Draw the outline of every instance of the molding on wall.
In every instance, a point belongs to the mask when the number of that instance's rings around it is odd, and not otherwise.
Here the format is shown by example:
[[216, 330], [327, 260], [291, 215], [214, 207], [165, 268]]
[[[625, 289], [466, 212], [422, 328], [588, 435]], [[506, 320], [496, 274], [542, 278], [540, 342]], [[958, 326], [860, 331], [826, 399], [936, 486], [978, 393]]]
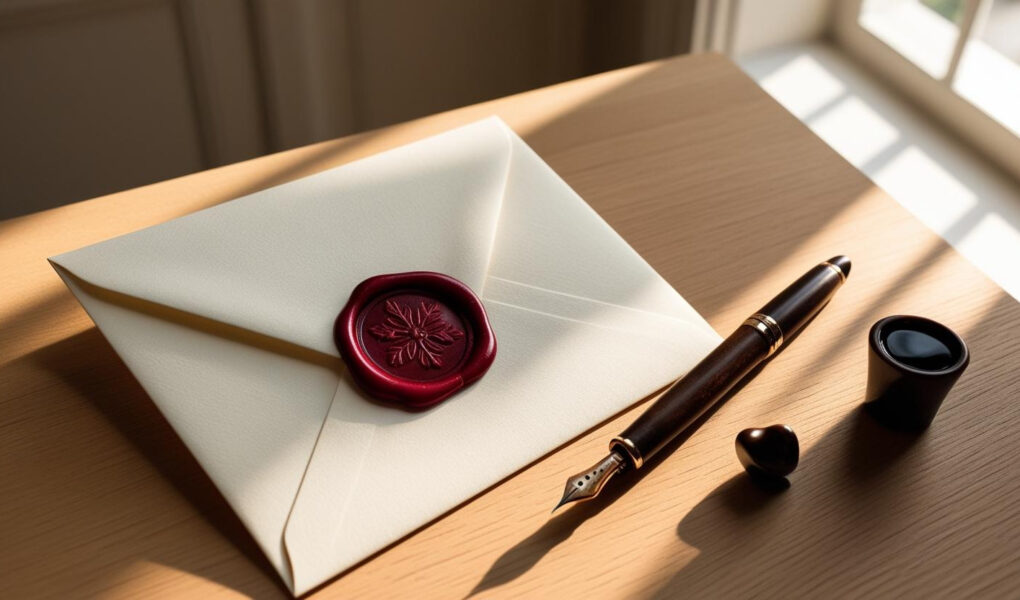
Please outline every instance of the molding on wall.
[[203, 166], [212, 167], [261, 155], [267, 151], [264, 109], [261, 104], [257, 69], [252, 48], [249, 5], [243, 0], [218, 0], [214, 2], [199, 0], [9, 0], [0, 4], [0, 30], [26, 28], [62, 20], [102, 18], [107, 14], [159, 7], [172, 8], [190, 89], [196, 134], [201, 146], [199, 152]]
[[178, 21], [203, 148], [203, 155], [207, 166], [218, 166], [257, 156], [269, 151], [265, 108], [263, 104], [259, 68], [252, 38], [250, 5], [242, 0], [219, 0], [212, 2], [201, 0], [175, 0]]
[[739, 0], [696, 0], [694, 11], [690, 52], [719, 52], [731, 56], [734, 44], [735, 18], [740, 9]]
[[272, 150], [279, 150], [339, 136], [356, 130], [359, 124], [352, 95], [352, 86], [358, 75], [355, 46], [356, 5], [352, 2], [331, 2], [327, 0], [303, 0], [291, 2], [275, 2], [271, 0], [257, 0], [254, 4], [254, 34], [263, 75], [263, 88], [269, 124], [268, 140]]
[[[0, 65], [6, 66], [0, 103], [9, 114], [23, 115], [0, 154], [9, 166], [2, 182], [7, 196], [0, 208], [2, 219], [191, 172], [402, 121], [615, 68], [689, 51], [695, 0], [583, 0], [575, 2], [443, 0], [425, 3], [387, 0], [0, 0]], [[62, 165], [60, 177], [46, 177], [54, 163]]]

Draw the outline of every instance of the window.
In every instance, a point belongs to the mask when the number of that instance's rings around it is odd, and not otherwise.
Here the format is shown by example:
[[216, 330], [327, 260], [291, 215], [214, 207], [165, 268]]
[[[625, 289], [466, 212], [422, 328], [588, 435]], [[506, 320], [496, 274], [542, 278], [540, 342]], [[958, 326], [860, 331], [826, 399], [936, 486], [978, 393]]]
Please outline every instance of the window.
[[956, 92], [1002, 124], [1016, 135], [1020, 135], [1020, 0], [996, 0], [987, 3], [987, 16], [973, 26], [970, 38], [964, 46], [958, 68], [952, 85]]
[[943, 79], [950, 73], [954, 57], [954, 50], [960, 39], [960, 27], [963, 15], [963, 0], [863, 0], [858, 18], [859, 25], [934, 78]]
[[835, 33], [837, 40], [847, 51], [956, 130], [960, 135], [1020, 178], [1020, 0], [854, 0], [836, 3]]

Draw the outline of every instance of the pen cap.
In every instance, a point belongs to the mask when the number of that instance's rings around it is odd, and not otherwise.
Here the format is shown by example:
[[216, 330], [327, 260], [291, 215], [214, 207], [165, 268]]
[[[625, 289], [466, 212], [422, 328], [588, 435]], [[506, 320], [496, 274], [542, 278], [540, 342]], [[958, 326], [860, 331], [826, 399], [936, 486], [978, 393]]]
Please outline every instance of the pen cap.
[[916, 316], [897, 315], [881, 319], [872, 326], [868, 337], [869, 349], [868, 378], [865, 405], [866, 410], [881, 423], [893, 429], [909, 431], [921, 431], [931, 424], [947, 395], [969, 363], [969, 351], [961, 337], [947, 327], [933, 320]]
[[790, 339], [814, 316], [820, 311], [847, 279], [851, 266], [849, 258], [841, 255], [832, 258], [815, 266], [781, 292], [761, 309], [757, 314], [769, 317], [776, 323], [785, 338]]

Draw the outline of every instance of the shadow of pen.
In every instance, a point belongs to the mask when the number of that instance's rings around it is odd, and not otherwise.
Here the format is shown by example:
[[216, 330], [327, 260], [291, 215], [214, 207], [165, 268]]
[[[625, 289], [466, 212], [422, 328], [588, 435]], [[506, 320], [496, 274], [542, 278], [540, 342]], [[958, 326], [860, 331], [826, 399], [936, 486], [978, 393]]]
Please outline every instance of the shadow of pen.
[[598, 496], [590, 500], [565, 507], [533, 533], [510, 548], [497, 559], [471, 591], [465, 596], [465, 600], [484, 591], [509, 583], [527, 572], [555, 547], [570, 537], [580, 524], [597, 515], [636, 485], [697, 431], [730, 397], [736, 394], [771, 361], [762, 361], [750, 374], [737, 384], [718, 402], [710, 408], [694, 423], [647, 462], [641, 470], [623, 472]]
[[694, 423], [666, 445], [663, 449], [645, 463], [642, 469], [620, 473], [603, 493], [590, 500], [566, 507], [565, 511], [558, 513], [533, 533], [506, 551], [496, 560], [470, 592], [465, 596], [465, 600], [484, 591], [509, 583], [527, 572], [555, 547], [570, 537], [582, 523], [595, 516], [626, 493], [685, 442], [733, 396], [737, 394], [765, 368], [774, 360], [779, 357], [822, 311], [818, 312], [774, 354], [761, 362], [703, 414]]

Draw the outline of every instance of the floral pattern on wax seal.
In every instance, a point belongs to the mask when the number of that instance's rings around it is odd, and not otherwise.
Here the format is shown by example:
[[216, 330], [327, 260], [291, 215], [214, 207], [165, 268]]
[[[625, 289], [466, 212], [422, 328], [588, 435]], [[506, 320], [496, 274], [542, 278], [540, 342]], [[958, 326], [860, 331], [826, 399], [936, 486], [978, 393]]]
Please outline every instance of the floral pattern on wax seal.
[[387, 350], [388, 363], [392, 366], [400, 366], [409, 361], [417, 360], [423, 368], [438, 368], [442, 366], [442, 355], [446, 347], [464, 336], [464, 332], [446, 321], [441, 317], [438, 303], [422, 301], [417, 308], [391, 300], [385, 300], [386, 320], [369, 328], [370, 333], [379, 339], [391, 343]]
[[356, 383], [375, 400], [409, 410], [421, 410], [437, 404], [484, 375], [495, 358], [496, 341], [481, 302], [468, 286], [447, 275], [430, 272], [411, 272], [371, 277], [357, 286], [335, 322], [334, 335], [340, 353]]

